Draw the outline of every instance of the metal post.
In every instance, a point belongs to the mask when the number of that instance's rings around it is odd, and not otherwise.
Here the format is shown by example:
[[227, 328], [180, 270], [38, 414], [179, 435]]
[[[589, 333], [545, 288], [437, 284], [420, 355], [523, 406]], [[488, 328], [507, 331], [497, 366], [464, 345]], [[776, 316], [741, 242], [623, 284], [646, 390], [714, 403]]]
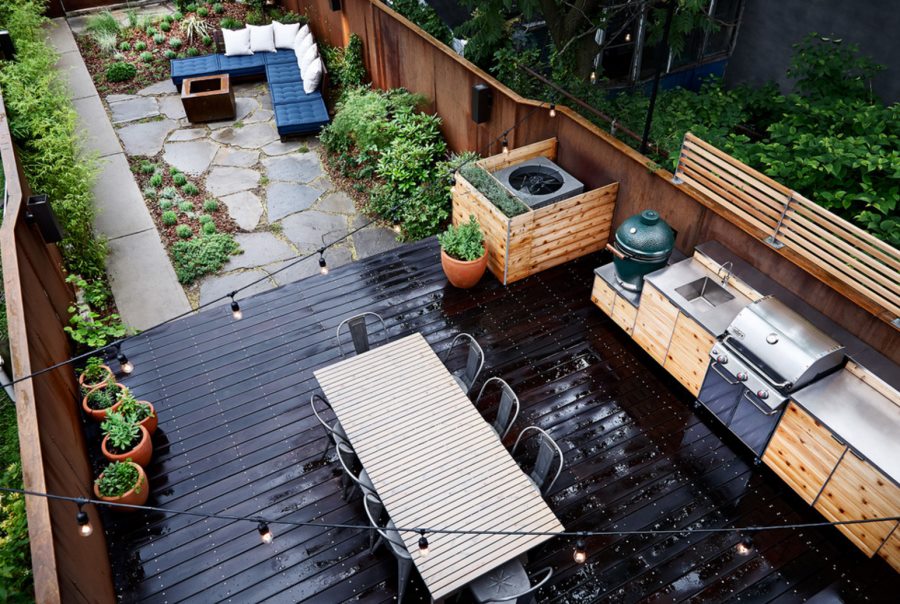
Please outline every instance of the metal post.
[[669, 36], [675, 8], [676, 0], [669, 0], [664, 26], [663, 35], [657, 50], [657, 62], [647, 115], [644, 128], [640, 149], [641, 153], [646, 154], [648, 150], [648, 144], [653, 114], [658, 93], [659, 85], [664, 64], [663, 56], [668, 46]]

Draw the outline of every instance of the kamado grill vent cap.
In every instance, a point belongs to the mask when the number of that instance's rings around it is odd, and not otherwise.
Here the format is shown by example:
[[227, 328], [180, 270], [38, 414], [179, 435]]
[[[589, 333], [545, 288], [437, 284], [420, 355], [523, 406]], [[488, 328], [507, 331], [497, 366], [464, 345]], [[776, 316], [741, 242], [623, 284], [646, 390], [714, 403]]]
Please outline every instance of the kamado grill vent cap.
[[615, 239], [617, 247], [623, 252], [638, 258], [645, 259], [668, 258], [674, 246], [674, 235], [672, 230], [666, 222], [660, 219], [658, 212], [654, 210], [645, 210], [639, 214], [632, 216], [625, 220], [616, 231]]

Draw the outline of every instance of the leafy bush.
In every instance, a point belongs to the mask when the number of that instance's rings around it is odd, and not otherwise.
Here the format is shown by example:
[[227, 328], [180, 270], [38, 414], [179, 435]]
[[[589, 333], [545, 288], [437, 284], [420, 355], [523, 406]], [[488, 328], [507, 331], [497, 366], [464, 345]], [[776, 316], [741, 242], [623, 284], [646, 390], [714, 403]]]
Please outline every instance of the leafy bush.
[[153, 55], [150, 51], [145, 51], [140, 54], [141, 61], [148, 62], [148, 63], [153, 61]]
[[213, 4], [212, 9], [214, 13], [218, 14], [222, 14], [225, 10], [223, 4], [217, 2], [217, 3]]
[[145, 187], [141, 190], [144, 196], [149, 199], [154, 199], [157, 197], [158, 193], [156, 189], [152, 187]]
[[88, 358], [83, 369], [79, 373], [83, 376], [86, 383], [97, 383], [103, 380], [109, 380], [115, 384], [115, 379], [106, 367], [104, 367], [103, 360], [98, 356], [93, 356]]
[[223, 17], [220, 22], [220, 26], [224, 29], [229, 29], [234, 30], [243, 28], [243, 23], [231, 17]]
[[[163, 188], [159, 196], [169, 199], [174, 199], [177, 195], [177, 189], [168, 185], [167, 187]], [[160, 174], [160, 183], [162, 178]], [[152, 185], [152, 178], [151, 183]]]
[[478, 223], [473, 215], [469, 215], [469, 221], [456, 226], [450, 225], [445, 232], [438, 235], [438, 240], [444, 252], [453, 258], [463, 261], [472, 261], [481, 258], [485, 253], [483, 234]]
[[198, 220], [201, 225], [205, 225], [205, 224], [213, 222], [213, 217], [207, 214], [202, 214], [204, 215], [199, 216]]
[[[169, 199], [161, 199], [159, 202], [160, 209], [165, 210], [169, 210], [174, 207], [174, 202]], [[176, 219], [177, 222], [177, 216]]]
[[171, 16], [172, 20], [177, 21], [181, 21], [184, 17], [183, 13], [180, 11], [175, 11], [175, 12], [171, 14]]
[[204, 211], [210, 212], [214, 212], [218, 211], [219, 207], [217, 199], [211, 199], [211, 198], [204, 201], [203, 206]]
[[171, 38], [168, 43], [171, 48], [177, 51], [183, 44], [182, 40], [179, 38]]
[[197, 194], [199, 191], [198, 187], [192, 183], [188, 182], [182, 186], [182, 192], [186, 195], [192, 196]]
[[203, 17], [207, 17], [209, 13], [209, 10], [205, 7], [201, 7], [196, 10], [198, 16]]
[[67, 311], [72, 314], [69, 321], [70, 325], [64, 328], [74, 342], [92, 349], [102, 347], [119, 338], [125, 336], [127, 330], [117, 314], [111, 314], [103, 318], [86, 304], [79, 304], [75, 306], [70, 306]]
[[153, 40], [155, 44], [160, 45], [158, 44], [162, 44], [166, 41], [166, 37], [165, 35], [161, 33], [156, 33], [158, 34], [153, 35]]
[[128, 81], [135, 77], [137, 70], [133, 64], [125, 62], [114, 62], [107, 67], [106, 74], [107, 81], [112, 82], [117, 82]]
[[139, 423], [153, 415], [152, 408], [146, 402], [137, 400], [129, 392], [120, 390], [118, 398], [119, 407], [117, 408], [116, 412], [122, 415], [128, 420], [134, 423]]
[[99, 478], [95, 481], [97, 485], [99, 493], [106, 497], [119, 497], [134, 488], [139, 492], [140, 487], [138, 483], [140, 476], [139, 472], [133, 464], [127, 462], [117, 461], [107, 466]]
[[167, 33], [171, 31], [171, 23], [168, 21], [162, 21], [159, 26], [159, 28], [162, 32], [166, 32]]
[[435, 38], [447, 45], [451, 44], [453, 37], [452, 31], [444, 23], [432, 7], [426, 4], [422, 4], [417, 0], [393, 0], [392, 5], [393, 9], [420, 27]]
[[190, 212], [194, 211], [194, 204], [189, 201], [183, 201], [177, 204], [180, 211], [185, 212]]
[[118, 454], [123, 454], [129, 451], [139, 443], [142, 436], [139, 425], [119, 413], [112, 411], [108, 411], [106, 418], [101, 424], [101, 430], [104, 435], [109, 437], [107, 444], [107, 448], [112, 452]]
[[176, 227], [176, 235], [180, 238], [187, 239], [193, 236], [193, 232], [191, 228], [187, 225], [181, 224]]
[[230, 235], [221, 233], [216, 233], [177, 242], [172, 246], [172, 255], [177, 276], [179, 281], [184, 284], [189, 284], [204, 275], [218, 271], [227, 261], [229, 256], [238, 252], [240, 248]]
[[130, 51], [131, 49], [131, 45], [128, 41], [124, 41], [119, 44], [119, 50], [123, 51]]
[[195, 47], [191, 47], [186, 50], [186, 55], [190, 57], [198, 56], [201, 52]]
[[147, 45], [144, 41], [139, 41], [134, 44], [134, 50], [137, 51], [143, 51], [147, 49]]
[[164, 56], [168, 59], [172, 59], [176, 58], [177, 54], [176, 52], [170, 49], [164, 52]]
[[111, 296], [111, 292], [107, 283], [102, 279], [97, 278], [89, 281], [76, 274], [71, 274], [66, 277], [66, 282], [74, 285], [75, 288], [81, 291], [85, 302], [96, 308], [103, 308], [106, 304]]
[[513, 217], [524, 213], [529, 210], [522, 202], [513, 196], [494, 178], [482, 168], [473, 163], [463, 166], [459, 171], [462, 176], [508, 217]]
[[119, 34], [122, 28], [121, 25], [112, 13], [108, 11], [103, 11], [97, 14], [92, 15], [87, 19], [86, 30], [91, 33], [100, 32]]
[[162, 223], [167, 226], [174, 226], [177, 222], [177, 214], [171, 210], [167, 210], [162, 213], [161, 218]]
[[208, 222], [202, 225], [201, 230], [204, 235], [211, 235], [217, 232], [216, 225], [212, 222]]
[[361, 86], [365, 81], [367, 76], [362, 53], [362, 39], [355, 34], [351, 34], [350, 39], [346, 48], [326, 46], [321, 47], [326, 66], [331, 78], [332, 83], [340, 89], [340, 98], [342, 99], [348, 90]]
[[159, 172], [155, 172], [150, 178], [148, 182], [151, 186], [158, 187], [163, 183], [163, 175]]
[[[34, 602], [33, 583], [27, 521], [24, 496], [16, 493], [4, 493], [0, 500], [0, 594], [6, 602]], [[0, 475], [0, 487], [22, 489], [21, 466], [17, 461], [4, 459], [3, 471]], [[7, 440], [7, 430], [4, 429], [4, 444], [8, 443], [17, 449], [18, 441], [15, 429], [15, 406], [6, 403], [4, 415], [8, 415], [11, 421], [4, 419], [12, 428]], [[14, 459], [19, 459], [15, 454]]]
[[88, 407], [94, 410], [99, 410], [108, 409], [115, 404], [115, 400], [109, 387], [105, 387], [90, 391], [86, 397]]
[[203, 45], [206, 46], [211, 46], [213, 42], [213, 38], [212, 37], [208, 35], [204, 35], [201, 40]]

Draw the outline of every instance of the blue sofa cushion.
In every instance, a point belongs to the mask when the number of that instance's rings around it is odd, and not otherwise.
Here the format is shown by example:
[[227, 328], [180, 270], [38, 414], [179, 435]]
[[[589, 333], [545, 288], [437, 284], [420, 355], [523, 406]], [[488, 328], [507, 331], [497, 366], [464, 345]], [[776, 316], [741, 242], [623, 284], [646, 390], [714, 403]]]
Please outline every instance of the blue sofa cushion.
[[181, 84], [184, 78], [197, 77], [222, 73], [219, 62], [219, 54], [209, 55], [179, 59], [172, 59], [170, 63], [171, 77], [177, 88], [181, 89]]
[[232, 77], [237, 77], [257, 75], [263, 75], [265, 72], [265, 60], [262, 53], [258, 53], [253, 55], [226, 56], [223, 54], [215, 55], [219, 57], [219, 67], [222, 73], [227, 73]]
[[280, 49], [273, 53], [262, 53], [263, 56], [267, 65], [290, 63], [297, 64], [297, 59], [294, 50]]
[[266, 69], [266, 78], [270, 86], [273, 84], [286, 83], [294, 83], [302, 85], [301, 80], [301, 76], [299, 67], [296, 61], [281, 63], [267, 64]]
[[277, 129], [280, 136], [318, 132], [321, 128], [329, 122], [329, 117], [322, 96], [318, 91], [307, 96], [306, 100], [293, 103], [274, 106]]
[[282, 105], [295, 103], [312, 99], [318, 99], [321, 103], [321, 94], [318, 90], [310, 94], [306, 94], [303, 88], [303, 82], [298, 79], [294, 81], [269, 84], [273, 105]]

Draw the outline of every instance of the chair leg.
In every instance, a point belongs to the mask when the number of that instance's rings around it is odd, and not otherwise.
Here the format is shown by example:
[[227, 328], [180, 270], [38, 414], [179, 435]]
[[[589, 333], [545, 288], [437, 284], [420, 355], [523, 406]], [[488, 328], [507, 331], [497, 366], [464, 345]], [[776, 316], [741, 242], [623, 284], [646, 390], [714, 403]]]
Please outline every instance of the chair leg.
[[408, 582], [412, 566], [412, 559], [406, 559], [398, 558], [398, 604], [401, 604], [404, 596], [406, 587]]
[[381, 544], [383, 540], [380, 534], [374, 540], [372, 540], [376, 532], [373, 528], [370, 535], [370, 545], [369, 554], [373, 555], [374, 553]]
[[326, 439], [326, 445], [323, 452], [321, 459], [321, 460], [325, 460], [328, 454], [328, 452], [332, 445], [332, 439], [328, 436]]

